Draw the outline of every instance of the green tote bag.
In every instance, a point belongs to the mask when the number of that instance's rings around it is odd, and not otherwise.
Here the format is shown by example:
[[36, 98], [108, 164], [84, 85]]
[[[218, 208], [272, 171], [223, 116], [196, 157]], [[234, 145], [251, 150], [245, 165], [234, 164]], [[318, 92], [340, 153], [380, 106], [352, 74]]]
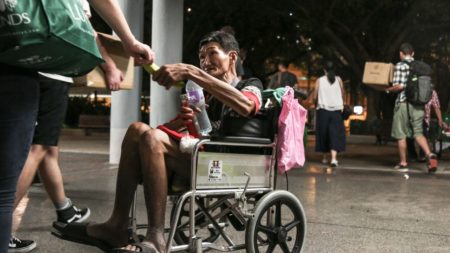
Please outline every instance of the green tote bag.
[[69, 76], [79, 76], [87, 73], [103, 61], [96, 44], [94, 32], [90, 23], [84, 12], [79, 0], [0, 0], [0, 63], [44, 72]]

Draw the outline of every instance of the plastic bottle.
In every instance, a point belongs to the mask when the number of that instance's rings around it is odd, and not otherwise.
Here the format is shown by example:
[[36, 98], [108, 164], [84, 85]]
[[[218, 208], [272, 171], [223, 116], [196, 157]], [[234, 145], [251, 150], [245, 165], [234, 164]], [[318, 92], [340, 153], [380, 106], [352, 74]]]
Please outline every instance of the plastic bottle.
[[204, 96], [203, 92], [203, 88], [194, 82], [190, 80], [188, 80], [185, 87], [188, 96], [189, 104], [200, 109], [200, 112], [196, 114], [195, 123], [196, 128], [199, 135], [203, 136], [207, 136], [209, 132], [211, 132], [212, 128], [206, 109]]

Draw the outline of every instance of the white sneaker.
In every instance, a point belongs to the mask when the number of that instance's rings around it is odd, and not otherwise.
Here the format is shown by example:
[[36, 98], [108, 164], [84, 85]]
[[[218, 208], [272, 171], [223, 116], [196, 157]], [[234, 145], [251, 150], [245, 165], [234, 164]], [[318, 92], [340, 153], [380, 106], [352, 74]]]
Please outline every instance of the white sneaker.
[[330, 165], [333, 169], [334, 168], [338, 167], [338, 161], [337, 160], [332, 160], [334, 161], [331, 161]]

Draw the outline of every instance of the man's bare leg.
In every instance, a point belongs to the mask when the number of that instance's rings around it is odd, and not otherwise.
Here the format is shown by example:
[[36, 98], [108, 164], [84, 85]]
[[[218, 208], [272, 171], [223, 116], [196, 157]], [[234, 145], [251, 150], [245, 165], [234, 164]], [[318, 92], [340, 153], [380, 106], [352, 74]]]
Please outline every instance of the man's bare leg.
[[[190, 165], [189, 161], [190, 155], [182, 154], [179, 150], [179, 143], [170, 138], [167, 134], [157, 129], [150, 129], [141, 138], [140, 147], [140, 154], [144, 186], [144, 191], [146, 203], [148, 219], [148, 226], [146, 238], [143, 243], [149, 247], [154, 248], [159, 252], [165, 252], [166, 246], [166, 242], [164, 238], [164, 225], [166, 209], [166, 204], [168, 184], [168, 171], [172, 169], [178, 174], [186, 176], [191, 173], [189, 172]], [[132, 245], [129, 245], [124, 248], [134, 251], [139, 251], [139, 249]]]
[[151, 128], [143, 123], [133, 123], [128, 129], [122, 144], [122, 148], [117, 179], [115, 201], [114, 207], [111, 216], [105, 223], [90, 225], [87, 228], [87, 233], [92, 236], [100, 239], [108, 243], [114, 247], [120, 247], [128, 243], [128, 232], [127, 230], [129, 222], [128, 217], [131, 204], [137, 185], [142, 177], [141, 174], [141, 167], [139, 155], [139, 140], [142, 134]]

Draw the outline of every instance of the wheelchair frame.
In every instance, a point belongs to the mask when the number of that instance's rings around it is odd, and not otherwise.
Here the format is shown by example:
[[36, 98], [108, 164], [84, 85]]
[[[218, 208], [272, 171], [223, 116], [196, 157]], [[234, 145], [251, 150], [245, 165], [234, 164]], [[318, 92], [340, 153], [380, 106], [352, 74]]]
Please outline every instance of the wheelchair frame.
[[[192, 152], [191, 167], [191, 189], [180, 196], [172, 210], [172, 215], [169, 228], [165, 230], [169, 232], [167, 243], [166, 252], [174, 252], [185, 251], [198, 253], [210, 249], [226, 252], [245, 249], [249, 253], [259, 252], [258, 245], [269, 245], [267, 252], [272, 252], [277, 245], [285, 252], [301, 252], [306, 234], [306, 219], [303, 208], [299, 200], [290, 192], [283, 190], [276, 190], [276, 184], [277, 174], [275, 170], [276, 166], [276, 134], [273, 141], [269, 139], [237, 137], [238, 141], [212, 141], [208, 139], [200, 140], [195, 146]], [[268, 169], [269, 180], [268, 185], [255, 187], [249, 186], [253, 176], [244, 171], [247, 180], [243, 186], [234, 186], [224, 189], [198, 189], [197, 180], [197, 173], [200, 148], [205, 145], [220, 146], [249, 147], [271, 149], [270, 162]], [[245, 243], [236, 245], [224, 231], [224, 226], [218, 223], [205, 207], [199, 206], [205, 217], [223, 238], [229, 246], [219, 246], [212, 242], [204, 242], [196, 233], [196, 198], [223, 197], [223, 199], [213, 204], [214, 209], [234, 196], [237, 203], [215, 216], [224, 217], [229, 212], [239, 212], [244, 219], [246, 232]], [[189, 206], [189, 241], [181, 245], [174, 245], [174, 240], [181, 212], [186, 202]], [[261, 237], [255, 233], [264, 214], [267, 213], [267, 224], [278, 224], [278, 228], [273, 228], [271, 233], [267, 233], [266, 242], [257, 242]], [[296, 218], [286, 226], [281, 225], [281, 208], [283, 204], [288, 206]], [[135, 214], [136, 194], [135, 199], [131, 212], [131, 223], [130, 228], [136, 240], [136, 230], [147, 227], [143, 225], [137, 225]], [[261, 196], [251, 211], [248, 207], [247, 195]], [[287, 235], [292, 228], [296, 228], [296, 236], [293, 248], [290, 250], [286, 242], [293, 239]]]

